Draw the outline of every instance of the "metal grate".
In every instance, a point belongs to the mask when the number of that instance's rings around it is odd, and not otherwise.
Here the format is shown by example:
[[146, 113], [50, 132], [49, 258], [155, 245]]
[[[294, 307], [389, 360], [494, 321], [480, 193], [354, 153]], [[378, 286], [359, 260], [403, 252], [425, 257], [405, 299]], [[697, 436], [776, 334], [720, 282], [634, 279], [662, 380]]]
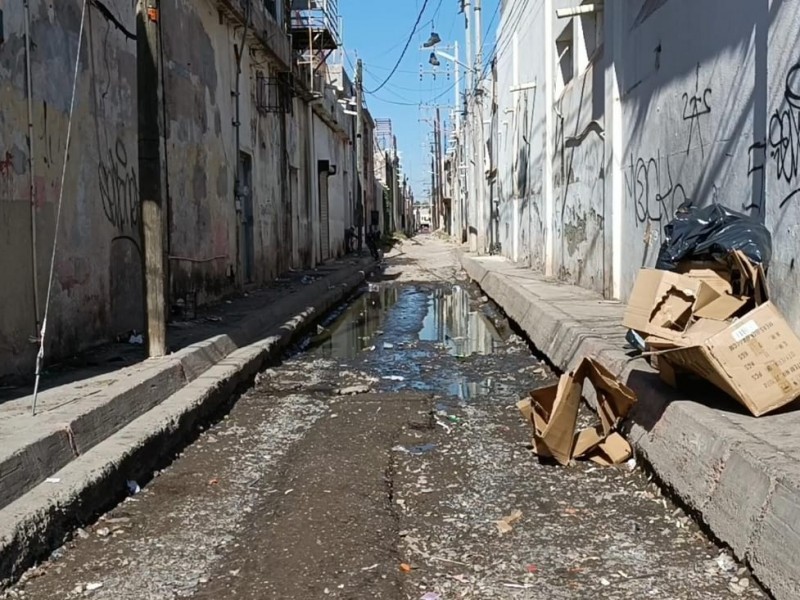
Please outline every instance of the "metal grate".
[[257, 109], [261, 114], [280, 113], [288, 113], [291, 111], [292, 89], [292, 84], [291, 73], [281, 73], [276, 76], [270, 77], [266, 76], [261, 70], [256, 73], [256, 99]]

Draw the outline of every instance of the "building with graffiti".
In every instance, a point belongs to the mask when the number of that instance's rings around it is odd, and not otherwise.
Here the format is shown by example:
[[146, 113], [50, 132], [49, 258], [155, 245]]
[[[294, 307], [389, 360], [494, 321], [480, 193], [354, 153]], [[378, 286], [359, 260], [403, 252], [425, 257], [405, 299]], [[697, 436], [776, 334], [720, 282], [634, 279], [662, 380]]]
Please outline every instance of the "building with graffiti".
[[[798, 202], [800, 47], [790, 29], [800, 16], [798, 3], [715, 0], [637, 0], [622, 2], [598, 2], [570, 0], [503, 1], [493, 51], [484, 58], [483, 76], [467, 96], [470, 110], [466, 119], [473, 154], [464, 164], [475, 164], [482, 192], [468, 199], [476, 213], [465, 215], [463, 224], [478, 230], [480, 251], [500, 253], [562, 280], [603, 293], [606, 297], [626, 300], [639, 267], [653, 265], [667, 225], [681, 206], [719, 204], [760, 218], [772, 232], [774, 252], [769, 272], [772, 294], [791, 323], [800, 327], [800, 275], [795, 267], [800, 206]], [[478, 146], [475, 123], [480, 121], [483, 144]]]
[[[6, 276], [0, 299], [0, 378], [31, 374], [46, 302], [51, 258], [55, 261], [49, 309], [47, 354], [53, 361], [134, 330], [144, 329], [144, 283], [140, 165], [143, 124], [158, 122], [162, 177], [167, 308], [215, 301], [251, 286], [263, 285], [290, 269], [313, 266], [345, 253], [346, 230], [360, 228], [378, 204], [371, 146], [374, 124], [367, 110], [364, 125], [369, 145], [362, 171], [370, 175], [362, 183], [358, 177], [353, 83], [343, 68], [337, 0], [254, 2], [250, 0], [162, 0], [154, 5], [128, 0], [29, 1], [0, 4], [0, 269]], [[140, 82], [143, 51], [142, 18], [158, 24], [156, 78]], [[147, 114], [139, 108], [141, 92], [154, 86], [158, 89], [159, 110]], [[70, 120], [73, 76], [76, 72], [74, 104]], [[71, 137], [69, 156], [64, 160], [68, 130]]]

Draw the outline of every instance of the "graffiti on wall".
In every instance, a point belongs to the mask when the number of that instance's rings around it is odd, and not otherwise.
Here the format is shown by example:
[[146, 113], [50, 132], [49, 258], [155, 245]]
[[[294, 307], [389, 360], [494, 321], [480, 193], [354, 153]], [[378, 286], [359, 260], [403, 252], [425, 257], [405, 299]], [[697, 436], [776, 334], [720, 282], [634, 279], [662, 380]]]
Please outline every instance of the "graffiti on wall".
[[766, 172], [765, 174], [766, 154], [766, 141], [764, 140], [750, 145], [748, 149], [748, 168], [747, 175], [754, 183], [750, 204], [743, 203], [741, 208], [745, 211], [750, 211], [756, 215], [761, 215], [763, 208], [763, 201], [765, 194]]
[[641, 157], [635, 158], [632, 154], [629, 165], [625, 170], [625, 182], [628, 197], [633, 200], [637, 224], [644, 224], [650, 222], [666, 224], [674, 215], [677, 209], [692, 204], [682, 184], [675, 182], [672, 175], [669, 156], [662, 157], [659, 151], [656, 156], [647, 158]]
[[704, 142], [699, 121], [703, 116], [711, 113], [710, 97], [712, 93], [711, 88], [707, 87], [701, 90], [699, 83], [700, 65], [698, 62], [696, 69], [696, 77], [694, 90], [689, 92], [684, 92], [682, 96], [683, 100], [683, 109], [682, 116], [683, 120], [689, 122], [689, 134], [687, 148], [686, 152], [689, 153], [696, 132], [702, 154], [704, 154]]
[[800, 62], [790, 68], [786, 76], [782, 107], [775, 110], [770, 119], [768, 126], [768, 137], [770, 152], [770, 156], [774, 161], [777, 179], [795, 187], [780, 202], [779, 207], [782, 208], [800, 192], [798, 177], [800, 173]]
[[129, 162], [127, 149], [123, 141], [118, 138], [113, 149], [109, 149], [105, 158], [101, 158], [98, 167], [98, 176], [100, 195], [105, 216], [112, 225], [120, 232], [136, 232], [139, 222], [139, 196], [136, 166]]
[[5, 154], [0, 161], [0, 176], [9, 176], [13, 170], [14, 167], [13, 156], [10, 152], [5, 152]]

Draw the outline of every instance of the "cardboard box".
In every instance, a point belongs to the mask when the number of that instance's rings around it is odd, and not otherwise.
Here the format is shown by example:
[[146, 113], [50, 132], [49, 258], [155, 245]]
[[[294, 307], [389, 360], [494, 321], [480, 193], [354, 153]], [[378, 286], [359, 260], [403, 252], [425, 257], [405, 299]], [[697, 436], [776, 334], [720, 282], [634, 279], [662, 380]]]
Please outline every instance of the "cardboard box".
[[740, 402], [756, 417], [775, 410], [795, 400], [800, 394], [800, 341], [772, 303], [768, 301], [729, 324], [723, 330], [706, 337], [696, 335], [682, 341], [668, 340], [655, 341], [661, 352], [659, 361], [666, 361], [674, 368], [691, 372], [709, 381]]
[[[585, 357], [575, 370], [561, 377], [558, 384], [531, 391], [530, 398], [519, 401], [518, 406], [524, 418], [532, 426], [534, 451], [540, 456], [551, 457], [564, 466], [572, 459], [585, 457], [604, 465], [619, 464], [631, 457], [631, 448], [625, 439], [614, 431], [636, 401], [634, 393], [597, 362]], [[591, 384], [597, 392], [599, 424], [576, 433], [577, 419], [584, 382]]]
[[730, 255], [729, 292], [715, 278], [724, 279], [715, 271], [676, 273], [645, 269], [640, 272], [624, 319], [623, 324], [646, 335], [647, 348], [658, 355], [657, 363], [665, 381], [674, 382], [677, 371], [686, 371], [702, 377], [735, 398], [756, 417], [778, 409], [800, 396], [800, 341], [783, 318], [775, 305], [770, 302], [765, 275], [761, 266], [752, 264], [742, 252], [736, 252]]

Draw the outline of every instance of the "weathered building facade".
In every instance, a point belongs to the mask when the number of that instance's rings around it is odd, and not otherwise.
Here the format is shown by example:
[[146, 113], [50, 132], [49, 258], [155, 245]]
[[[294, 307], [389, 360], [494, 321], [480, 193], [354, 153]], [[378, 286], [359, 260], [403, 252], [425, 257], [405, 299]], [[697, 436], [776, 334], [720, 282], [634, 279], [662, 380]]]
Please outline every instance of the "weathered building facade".
[[[1, 5], [3, 30], [0, 42], [0, 265], [7, 278], [0, 295], [0, 377], [31, 373], [47, 292], [59, 197], [63, 197], [47, 333], [46, 355], [56, 359], [109, 340], [124, 332], [143, 329], [145, 314], [139, 163], [139, 125], [142, 119], [158, 120], [161, 130], [167, 306], [215, 300], [247, 286], [264, 284], [289, 269], [312, 266], [345, 252], [345, 230], [360, 225], [356, 150], [356, 120], [340, 101], [354, 90], [342, 69], [343, 86], [333, 86], [322, 73], [326, 54], [291, 41], [293, 28], [320, 25], [290, 3], [243, 0], [162, 0], [154, 5], [129, 0], [61, 1], [28, 0]], [[159, 113], [140, 114], [137, 72], [142, 50], [137, 18], [158, 22]], [[76, 63], [77, 75], [69, 158], [63, 163]], [[366, 196], [374, 204], [374, 178], [369, 178]], [[328, 10], [330, 2], [313, 1], [313, 7]], [[328, 43], [339, 43], [333, 30]]]
[[800, 279], [795, 265], [797, 242], [797, 142], [796, 85], [800, 47], [788, 28], [800, 18], [800, 8], [794, 3], [740, 0], [636, 0], [628, 2], [579, 2], [574, 0], [510, 1], [503, 2], [495, 52], [487, 58], [487, 79], [483, 79], [484, 166], [478, 179], [484, 187], [482, 220], [474, 216], [469, 223], [482, 229], [484, 252], [495, 238], [505, 256], [574, 284], [626, 301], [639, 267], [653, 265], [667, 225], [681, 205], [705, 206], [715, 201], [763, 220], [773, 234], [773, 257], [769, 274], [773, 297], [792, 324], [800, 327], [800, 303], [796, 302]]

